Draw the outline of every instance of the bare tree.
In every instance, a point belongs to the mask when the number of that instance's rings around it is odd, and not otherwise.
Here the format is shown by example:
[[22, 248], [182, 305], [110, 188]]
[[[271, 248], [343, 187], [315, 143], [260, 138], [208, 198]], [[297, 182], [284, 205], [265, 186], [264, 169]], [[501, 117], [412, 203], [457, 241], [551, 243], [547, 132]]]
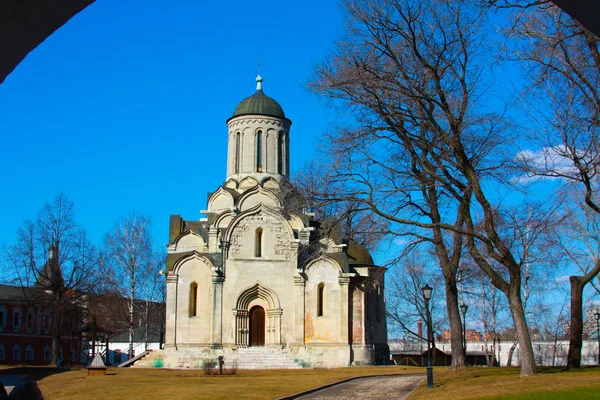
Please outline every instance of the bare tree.
[[129, 335], [129, 358], [134, 356], [134, 329], [136, 325], [136, 297], [143, 293], [143, 287], [146, 283], [154, 265], [155, 257], [153, 253], [149, 217], [133, 213], [118, 220], [114, 227], [105, 237], [105, 252], [108, 258], [108, 262], [112, 265], [113, 279], [115, 286], [121, 295], [128, 299], [128, 311], [127, 320]]
[[426, 4], [407, 1], [368, 1], [346, 2], [347, 34], [338, 42], [329, 60], [318, 68], [311, 88], [343, 104], [351, 115], [352, 125], [339, 131], [331, 139], [337, 182], [353, 200], [360, 201], [376, 213], [401, 226], [398, 235], [411, 235], [418, 242], [428, 241], [434, 245], [445, 280], [447, 307], [452, 333], [453, 367], [464, 367], [460, 319], [456, 291], [456, 274], [464, 243], [476, 263], [508, 298], [511, 312], [521, 345], [521, 374], [535, 375], [535, 362], [521, 297], [522, 260], [517, 257], [498, 224], [500, 218], [512, 211], [493, 203], [488, 192], [491, 184], [506, 185], [510, 173], [507, 147], [510, 141], [502, 113], [491, 113], [478, 104], [485, 96], [487, 87], [482, 80], [485, 61], [492, 49], [486, 46], [485, 13], [470, 2], [434, 1]]
[[[431, 263], [429, 254], [416, 249], [409, 254], [397, 260], [391, 268], [393, 274], [389, 280], [386, 298], [387, 315], [391, 325], [405, 334], [405, 338], [414, 338], [425, 341], [426, 336], [416, 328], [420, 322], [421, 328], [427, 319], [425, 304], [421, 289], [427, 284], [433, 284], [434, 288], [442, 286], [443, 279], [437, 266]], [[433, 295], [430, 304], [430, 313], [432, 317], [432, 332], [442, 332], [447, 320], [446, 315], [438, 305], [444, 303], [444, 294], [438, 292]], [[441, 285], [435, 285], [437, 281]], [[434, 339], [436, 335], [432, 333]]]
[[[526, 94], [536, 106], [531, 114], [539, 131], [546, 134], [535, 135], [541, 150], [535, 152], [529, 151], [520, 153], [520, 158], [527, 172], [536, 176], [560, 178], [568, 185], [577, 185], [583, 189], [583, 200], [592, 213], [600, 214], [600, 205], [598, 199], [598, 175], [600, 169], [600, 60], [599, 39], [581, 24], [550, 3], [546, 2], [515, 13], [514, 22], [509, 32], [518, 39], [516, 48], [509, 48], [508, 55], [523, 63], [530, 81]], [[590, 260], [594, 267], [586, 268], [584, 275], [571, 275], [571, 323], [568, 368], [579, 368], [581, 362], [583, 289], [600, 271], [600, 258]]]
[[80, 325], [87, 318], [86, 297], [97, 290], [104, 272], [98, 269], [98, 254], [95, 248], [87, 238], [86, 233], [76, 222], [74, 205], [62, 192], [51, 202], [46, 202], [34, 221], [26, 221], [17, 233], [17, 243], [6, 249], [5, 256], [16, 275], [15, 279], [23, 288], [24, 295], [31, 304], [39, 307], [45, 327], [52, 335], [52, 364], [59, 365], [59, 348], [63, 339], [70, 343], [75, 336]]

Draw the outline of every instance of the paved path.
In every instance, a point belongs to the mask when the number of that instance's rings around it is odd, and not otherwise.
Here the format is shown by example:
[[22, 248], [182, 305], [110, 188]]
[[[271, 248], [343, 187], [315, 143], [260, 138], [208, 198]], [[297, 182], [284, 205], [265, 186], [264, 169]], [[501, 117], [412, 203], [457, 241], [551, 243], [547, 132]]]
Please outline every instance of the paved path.
[[406, 399], [411, 392], [425, 379], [425, 374], [421, 375], [387, 376], [364, 378], [357, 379], [337, 385], [303, 396], [296, 398], [299, 399], [327, 400], [342, 399]]

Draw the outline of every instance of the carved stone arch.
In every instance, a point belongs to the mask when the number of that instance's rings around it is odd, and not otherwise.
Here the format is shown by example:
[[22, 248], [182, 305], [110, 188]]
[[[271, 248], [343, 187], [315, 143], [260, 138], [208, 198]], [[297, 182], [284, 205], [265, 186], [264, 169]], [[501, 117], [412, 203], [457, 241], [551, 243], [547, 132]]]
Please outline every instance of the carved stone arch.
[[260, 186], [268, 190], [277, 191], [280, 189], [280, 185], [278, 181], [272, 177], [267, 177], [260, 182]]
[[[263, 227], [269, 227], [270, 232], [273, 232], [274, 248], [275, 255], [281, 255], [287, 253], [294, 238], [294, 232], [288, 220], [278, 211], [263, 204], [258, 205], [237, 215], [231, 222], [225, 233], [225, 238], [230, 244], [230, 257], [236, 255], [242, 248], [242, 242], [244, 235], [248, 234], [251, 226], [254, 220], [262, 220], [265, 222]], [[246, 218], [250, 220], [245, 222]]]
[[212, 194], [209, 199], [207, 207], [209, 211], [217, 211], [230, 209], [234, 209], [235, 200], [231, 193], [223, 187], [219, 187], [219, 189]]
[[[178, 252], [181, 251], [188, 251], [195, 250], [191, 247], [198, 247], [203, 248], [207, 247], [207, 243], [205, 239], [198, 233], [192, 230], [193, 229], [188, 229], [177, 236], [174, 242], [175, 248]], [[189, 241], [190, 235], [199, 242], [198, 245], [194, 245], [185, 243], [181, 243], [184, 242]]]
[[337, 269], [339, 273], [339, 277], [342, 277], [344, 273], [343, 267], [333, 258], [328, 256], [325, 254], [321, 254], [319, 257], [311, 261], [307, 264], [305, 268], [305, 272], [308, 272], [309, 269], [317, 263], [323, 261], [324, 261], [330, 264], [335, 268], [337, 268]]
[[336, 247], [338, 246], [332, 238], [328, 236], [324, 236], [326, 237], [321, 238], [319, 242], [324, 246], [326, 250], [323, 251], [330, 253], [334, 252], [338, 249]]
[[294, 214], [290, 214], [290, 223], [293, 229], [298, 230], [302, 229], [306, 227], [303, 221], [298, 215]]
[[252, 208], [261, 203], [267, 206], [274, 207], [280, 207], [281, 204], [278, 198], [272, 191], [265, 189], [259, 185], [256, 186], [244, 192], [239, 198], [237, 202], [237, 208], [242, 212]]
[[180, 258], [174, 263], [173, 268], [173, 274], [179, 274], [180, 269], [187, 261], [194, 260], [199, 260], [203, 262], [211, 271], [214, 270], [213, 264], [209, 258], [202, 254], [196, 251], [193, 251]]
[[238, 188], [238, 182], [234, 179], [230, 178], [224, 185], [225, 187], [237, 190]]
[[217, 215], [217, 216], [213, 222], [213, 223], [212, 227], [217, 228], [225, 228], [230, 224], [231, 220], [232, 219], [237, 215], [234, 211], [228, 210]]
[[266, 332], [265, 339], [267, 345], [281, 344], [281, 318], [282, 312], [279, 299], [276, 293], [259, 281], [257, 283], [241, 291], [237, 299], [235, 308], [233, 310], [235, 321], [235, 345], [238, 347], [247, 347], [249, 344], [249, 309], [255, 300], [262, 300], [261, 304], [265, 306], [266, 318], [265, 328]]
[[259, 281], [255, 284], [243, 290], [238, 296], [236, 303], [236, 309], [248, 309], [250, 303], [253, 299], [260, 298], [266, 301], [269, 309], [280, 309], [280, 303], [279, 299], [277, 295], [273, 290], [268, 287], [264, 285]]
[[248, 176], [241, 181], [240, 182], [238, 186], [239, 191], [240, 190], [247, 190], [253, 188], [259, 184], [257, 180], [253, 178]]

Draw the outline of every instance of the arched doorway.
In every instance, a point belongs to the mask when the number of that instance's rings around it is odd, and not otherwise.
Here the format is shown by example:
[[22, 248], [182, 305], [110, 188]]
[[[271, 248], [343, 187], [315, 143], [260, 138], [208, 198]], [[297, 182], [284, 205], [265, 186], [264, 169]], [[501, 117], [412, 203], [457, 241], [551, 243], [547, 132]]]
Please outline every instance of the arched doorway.
[[249, 314], [249, 346], [265, 346], [265, 313], [264, 309], [260, 306], [255, 306], [250, 309]]

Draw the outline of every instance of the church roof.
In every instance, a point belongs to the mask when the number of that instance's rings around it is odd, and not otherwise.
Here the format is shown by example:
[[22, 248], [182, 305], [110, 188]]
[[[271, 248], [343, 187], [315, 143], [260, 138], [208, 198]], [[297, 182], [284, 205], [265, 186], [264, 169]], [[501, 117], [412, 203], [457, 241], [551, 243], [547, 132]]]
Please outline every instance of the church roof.
[[257, 84], [257, 90], [253, 95], [246, 98], [239, 103], [235, 109], [231, 118], [238, 117], [238, 116], [255, 114], [271, 116], [282, 118], [285, 118], [285, 114], [280, 104], [272, 98], [268, 96], [266, 96], [262, 90], [262, 78], [260, 75], [256, 78]]
[[373, 260], [369, 252], [365, 247], [354, 241], [351, 240], [348, 242], [347, 253], [350, 265], [351, 264], [370, 265], [374, 265]]

